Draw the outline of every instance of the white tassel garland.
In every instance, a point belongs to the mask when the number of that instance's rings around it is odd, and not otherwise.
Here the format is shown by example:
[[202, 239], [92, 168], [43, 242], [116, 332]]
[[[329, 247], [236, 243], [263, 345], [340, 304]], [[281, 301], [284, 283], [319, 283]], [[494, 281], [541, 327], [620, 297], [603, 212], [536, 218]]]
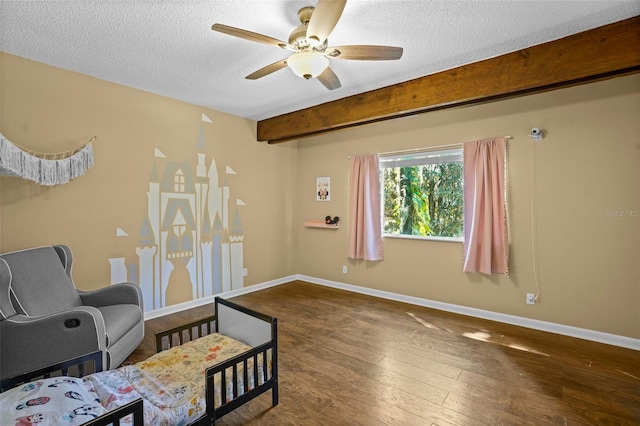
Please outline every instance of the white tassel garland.
[[43, 154], [29, 151], [12, 143], [0, 134], [0, 174], [8, 176], [20, 177], [48, 186], [68, 183], [72, 179], [84, 175], [93, 165], [93, 147], [91, 141], [82, 147], [74, 150], [55, 154]]

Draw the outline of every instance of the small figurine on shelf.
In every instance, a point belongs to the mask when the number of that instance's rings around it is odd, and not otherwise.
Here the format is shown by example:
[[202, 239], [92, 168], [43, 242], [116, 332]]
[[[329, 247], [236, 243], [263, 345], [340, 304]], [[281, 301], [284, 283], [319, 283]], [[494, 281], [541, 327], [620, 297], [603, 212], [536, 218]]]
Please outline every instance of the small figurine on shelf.
[[333, 225], [338, 223], [339, 221], [339, 217], [337, 217], [337, 216], [332, 219], [331, 216], [326, 216], [325, 219], [325, 223], [328, 225]]

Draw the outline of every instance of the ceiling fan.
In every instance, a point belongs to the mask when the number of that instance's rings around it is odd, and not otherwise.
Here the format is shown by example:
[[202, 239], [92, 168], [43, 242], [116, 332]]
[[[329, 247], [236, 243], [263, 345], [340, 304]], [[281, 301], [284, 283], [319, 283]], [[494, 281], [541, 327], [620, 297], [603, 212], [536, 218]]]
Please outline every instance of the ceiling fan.
[[337, 76], [329, 66], [329, 58], [336, 59], [359, 60], [396, 60], [401, 58], [403, 51], [402, 47], [366, 45], [349, 45], [334, 47], [328, 47], [328, 37], [338, 22], [346, 4], [346, 0], [319, 0], [315, 8], [311, 6], [304, 7], [297, 12], [301, 23], [290, 33], [288, 42], [283, 41], [261, 34], [217, 23], [212, 26], [212, 30], [248, 40], [273, 46], [294, 52], [288, 57], [268, 65], [246, 76], [246, 79], [254, 80], [263, 77], [288, 66], [295, 74], [306, 79], [317, 78], [327, 89], [332, 90], [340, 88], [341, 84]]

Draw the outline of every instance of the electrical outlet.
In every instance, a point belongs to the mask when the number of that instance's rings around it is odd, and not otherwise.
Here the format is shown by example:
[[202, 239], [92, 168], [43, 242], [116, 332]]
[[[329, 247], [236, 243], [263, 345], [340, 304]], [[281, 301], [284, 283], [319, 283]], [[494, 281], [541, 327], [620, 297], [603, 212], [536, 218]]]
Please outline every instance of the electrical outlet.
[[535, 294], [531, 293], [527, 293], [526, 296], [526, 303], [531, 305], [535, 304]]
[[342, 272], [343, 274], [347, 274], [347, 267], [348, 266], [344, 265], [342, 267]]

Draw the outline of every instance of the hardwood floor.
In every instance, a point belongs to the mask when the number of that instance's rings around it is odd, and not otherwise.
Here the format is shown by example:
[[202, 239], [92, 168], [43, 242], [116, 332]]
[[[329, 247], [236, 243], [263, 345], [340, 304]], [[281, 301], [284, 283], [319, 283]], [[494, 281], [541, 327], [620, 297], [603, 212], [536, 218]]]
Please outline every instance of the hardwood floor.
[[[233, 298], [235, 302], [278, 318], [280, 404], [272, 409], [270, 391], [215, 422], [220, 425], [600, 425], [640, 425], [640, 352], [500, 323], [472, 318], [297, 281]], [[126, 361], [135, 363], [155, 353], [154, 332], [210, 315], [214, 307], [209, 305], [147, 321], [144, 342]]]

